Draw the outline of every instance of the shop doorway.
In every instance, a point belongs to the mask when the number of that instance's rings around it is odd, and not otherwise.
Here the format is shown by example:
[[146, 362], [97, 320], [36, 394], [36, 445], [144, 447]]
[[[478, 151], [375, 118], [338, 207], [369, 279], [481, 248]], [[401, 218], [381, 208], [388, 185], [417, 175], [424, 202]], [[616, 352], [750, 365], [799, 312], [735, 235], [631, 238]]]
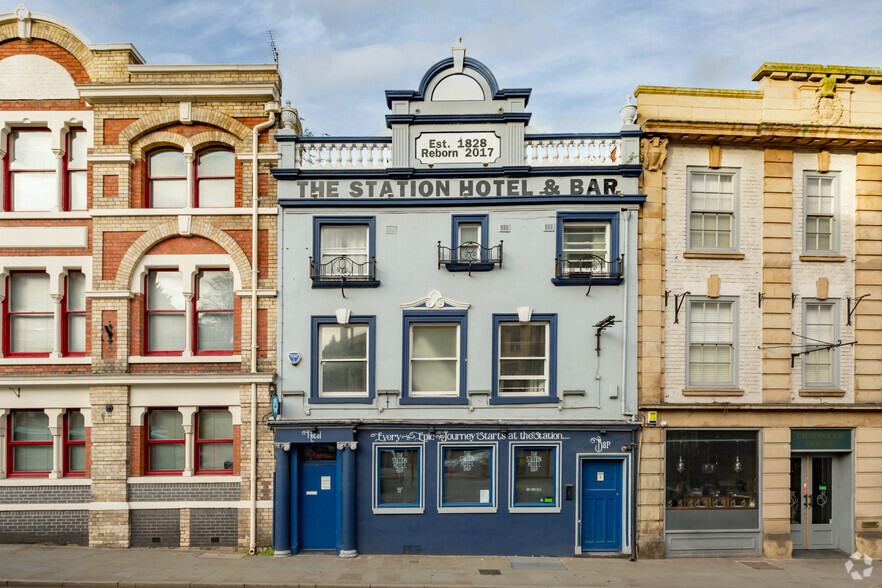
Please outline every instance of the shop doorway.
[[581, 471], [581, 552], [600, 551], [622, 551], [623, 503], [623, 460], [595, 459], [583, 459]]
[[300, 464], [300, 527], [301, 549], [306, 550], [328, 550], [336, 548], [336, 501], [337, 494], [336, 471], [336, 448], [332, 445], [311, 444], [302, 446]]
[[843, 543], [850, 543], [849, 531], [853, 518], [850, 513], [851, 493], [850, 472], [845, 455], [811, 453], [790, 455], [790, 511], [791, 533], [794, 550], [840, 549], [849, 550]]

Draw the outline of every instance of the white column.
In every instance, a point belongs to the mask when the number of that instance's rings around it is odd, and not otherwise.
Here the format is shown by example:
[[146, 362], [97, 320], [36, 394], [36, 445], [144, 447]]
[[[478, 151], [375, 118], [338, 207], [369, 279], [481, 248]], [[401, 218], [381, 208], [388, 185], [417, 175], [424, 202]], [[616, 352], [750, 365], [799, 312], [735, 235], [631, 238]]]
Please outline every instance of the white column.
[[[181, 356], [188, 357], [193, 356], [194, 322], [193, 324], [195, 311], [193, 303], [194, 293], [185, 291], [184, 290], [183, 295], [185, 299], [185, 341], [184, 350]], [[187, 276], [186, 272], [183, 276]]]
[[53, 465], [48, 477], [52, 479], [56, 479], [62, 477], [63, 473], [63, 441], [62, 437], [63, 427], [63, 419], [64, 409], [45, 409], [44, 411], [48, 418], [49, 422], [49, 430], [52, 436], [53, 445], [52, 447]]
[[187, 179], [187, 208], [194, 208], [195, 204], [195, 169], [193, 165], [195, 157], [192, 147], [188, 142], [184, 147], [183, 152], [186, 161]]
[[62, 304], [64, 299], [63, 294], [50, 294], [51, 297], [54, 303], [53, 326], [53, 350], [50, 354], [50, 357], [55, 358], [60, 358], [62, 355], [62, 339], [61, 335], [62, 329]]
[[197, 411], [197, 407], [179, 407], [178, 409], [183, 418], [183, 427], [185, 435], [185, 458], [183, 476], [192, 476], [194, 472], [194, 453], [195, 449], [194, 434], [194, 423], [195, 415]]
[[52, 150], [56, 158], [56, 188], [55, 203], [52, 208], [52, 211], [62, 211], [62, 199], [64, 178], [63, 165], [63, 161], [65, 154], [65, 150], [58, 148], [53, 148]]

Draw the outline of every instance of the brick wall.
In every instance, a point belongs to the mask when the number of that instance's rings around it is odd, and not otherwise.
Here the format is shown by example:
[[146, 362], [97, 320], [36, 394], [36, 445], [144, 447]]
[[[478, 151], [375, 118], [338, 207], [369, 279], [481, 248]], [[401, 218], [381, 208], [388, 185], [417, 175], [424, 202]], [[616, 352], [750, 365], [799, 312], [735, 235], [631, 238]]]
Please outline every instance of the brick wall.
[[179, 547], [181, 539], [180, 526], [180, 511], [176, 509], [164, 509], [158, 510], [151, 509], [147, 510], [131, 510], [131, 531], [130, 546], [135, 547]]
[[128, 499], [132, 502], [146, 502], [167, 501], [171, 502], [184, 501], [238, 501], [240, 497], [240, 483], [236, 482], [229, 483], [217, 483], [207, 484], [201, 483], [191, 484], [169, 483], [145, 484], [129, 484]]
[[236, 547], [238, 540], [237, 509], [190, 509], [190, 547], [214, 547], [221, 546]]
[[66, 486], [28, 486], [0, 487], [0, 504], [57, 503], [87, 503], [92, 499], [89, 485], [75, 486]]
[[88, 524], [89, 520], [89, 511], [50, 511], [26, 511], [0, 512], [0, 543], [23, 543], [88, 544], [89, 540]]

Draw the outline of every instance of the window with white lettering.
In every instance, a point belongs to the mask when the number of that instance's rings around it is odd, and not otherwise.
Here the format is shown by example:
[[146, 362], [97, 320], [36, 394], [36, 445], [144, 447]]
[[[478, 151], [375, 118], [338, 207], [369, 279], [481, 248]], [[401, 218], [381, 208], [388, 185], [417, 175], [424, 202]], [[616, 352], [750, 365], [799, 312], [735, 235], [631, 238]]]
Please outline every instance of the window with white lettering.
[[379, 448], [377, 454], [378, 481], [377, 496], [377, 507], [419, 507], [421, 503], [420, 458], [420, 449], [415, 447], [403, 448]]
[[514, 471], [513, 480], [513, 506], [540, 507], [545, 508], [557, 506], [557, 472], [556, 447], [525, 447], [515, 446], [513, 450]]

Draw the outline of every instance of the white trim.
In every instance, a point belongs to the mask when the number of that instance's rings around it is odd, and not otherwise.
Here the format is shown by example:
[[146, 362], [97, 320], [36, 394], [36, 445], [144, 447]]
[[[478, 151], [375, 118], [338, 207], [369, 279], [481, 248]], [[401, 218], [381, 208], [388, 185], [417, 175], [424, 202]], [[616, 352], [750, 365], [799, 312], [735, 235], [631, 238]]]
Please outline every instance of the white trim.
[[121, 163], [130, 165], [134, 165], [136, 161], [134, 157], [128, 153], [91, 153], [93, 154], [88, 154], [86, 158], [87, 162], [107, 164]]
[[[267, 152], [265, 153], [258, 153], [258, 160], [263, 161], [277, 161], [281, 156], [281, 152]], [[251, 161], [252, 159], [252, 153], [237, 153], [237, 159]]]
[[[12, 357], [14, 358], [4, 357], [0, 358], [0, 366], [5, 365], [89, 365], [93, 362], [91, 356], [85, 356], [83, 357], [60, 357], [56, 358], [50, 357]], [[42, 377], [38, 375], [29, 377], [34, 380], [38, 380]]]
[[[249, 216], [253, 213], [251, 209], [241, 207], [237, 208], [230, 208], [142, 208], [100, 209], [90, 209], [88, 214], [93, 217], [134, 216], [179, 216], [183, 215], [200, 216], [231, 216], [236, 215]], [[257, 210], [259, 215], [277, 215], [279, 210], [275, 207], [262, 207]], [[59, 216], [59, 218], [71, 218], [69, 213], [51, 213], [65, 216]], [[40, 213], [3, 213], [7, 214], [42, 214]]]
[[20, 477], [8, 477], [0, 480], [0, 487], [21, 487], [44, 486], [92, 486], [92, 480], [88, 478], [80, 477], [67, 477], [52, 479], [45, 477]]
[[[497, 513], [498, 506], [499, 452], [499, 444], [496, 440], [492, 442], [438, 442], [437, 447], [437, 461], [438, 467], [436, 507], [438, 513], [454, 514], [459, 513]], [[491, 447], [493, 463], [491, 467], [491, 504], [487, 505], [455, 506], [442, 506], [443, 496], [443, 487], [444, 467], [443, 452], [445, 447], [456, 448], [470, 447], [481, 448]]]
[[228, 475], [196, 475], [188, 477], [184, 477], [179, 475], [151, 475], [147, 476], [127, 477], [127, 484], [192, 484], [232, 483], [242, 483], [242, 476]]
[[[0, 512], [21, 511], [65, 511], [69, 510], [82, 511], [113, 511], [175, 509], [202, 509], [206, 508], [221, 509], [247, 509], [250, 505], [249, 501], [239, 500], [241, 501], [170, 501], [148, 502], [96, 502], [74, 503], [34, 503], [12, 504], [0, 504]], [[273, 506], [271, 500], [261, 500], [256, 502], [258, 508], [269, 509]]]
[[109, 84], [84, 83], [76, 84], [82, 98], [90, 105], [103, 103], [126, 102], [147, 102], [145, 103], [179, 101], [236, 100], [267, 101], [279, 101], [281, 91], [276, 83], [243, 83], [231, 82], [223, 84], [172, 84], [168, 83], [158, 84], [145, 83]]
[[594, 453], [582, 452], [575, 455], [576, 465], [576, 472], [574, 494], [576, 501], [574, 512], [575, 526], [575, 546], [574, 553], [581, 554], [581, 519], [582, 467], [584, 460], [618, 460], [621, 464], [622, 486], [622, 508], [621, 551], [611, 553], [632, 554], [633, 544], [636, 538], [631, 536], [631, 513], [634, 506], [632, 496], [635, 489], [631, 487], [632, 478], [631, 470], [633, 466], [632, 453]]
[[195, 355], [191, 356], [129, 356], [127, 361], [131, 364], [182, 364], [205, 363], [241, 363], [242, 359], [242, 355], [212, 355], [208, 356], [200, 355]]
[[432, 290], [426, 297], [409, 303], [401, 304], [400, 307], [404, 310], [410, 310], [414, 309], [421, 310], [441, 310], [445, 309], [460, 310], [465, 310], [469, 308], [471, 304], [456, 301], [445, 297], [437, 290]]
[[[371, 458], [372, 468], [372, 508], [373, 514], [385, 515], [390, 514], [423, 514], [425, 510], [425, 490], [426, 486], [425, 467], [425, 458], [426, 446], [425, 442], [411, 443], [405, 442], [403, 443], [374, 443], [371, 448], [372, 454]], [[404, 450], [417, 448], [419, 452], [419, 506], [390, 506], [382, 507], [378, 505], [379, 499], [378, 491], [379, 479], [379, 470], [378, 455], [380, 449], [399, 449]]]
[[[508, 504], [510, 513], [561, 513], [563, 498], [561, 491], [562, 485], [561, 479], [562, 449], [562, 442], [545, 443], [541, 442], [518, 441], [509, 443], [508, 451], [509, 455], [509, 473]], [[515, 451], [517, 447], [538, 448], [555, 448], [555, 492], [556, 504], [552, 507], [530, 506], [515, 506], [515, 486], [516, 482], [515, 471]]]
[[[234, 280], [233, 287], [234, 291], [242, 288], [242, 282], [238, 267], [228, 253], [219, 254], [174, 254], [162, 255], [150, 254], [144, 255], [140, 258], [131, 275], [130, 286], [131, 291], [138, 294], [143, 293], [144, 278], [151, 269], [172, 269], [182, 273], [182, 288], [184, 293], [193, 293], [195, 274], [204, 269], [223, 269], [231, 272]], [[187, 336], [191, 335], [188, 328]]]
[[133, 64], [128, 66], [129, 71], [135, 73], [164, 73], [187, 72], [222, 72], [237, 71], [260, 72], [279, 72], [278, 65], [274, 64], [206, 64], [184, 65], [163, 65], [141, 64]]
[[98, 299], [114, 299], [123, 298], [132, 299], [134, 295], [132, 292], [125, 290], [108, 290], [106, 291], [88, 291], [84, 294], [87, 298]]
[[[260, 289], [256, 291], [258, 297], [275, 297], [278, 295], [278, 291], [274, 289]], [[244, 290], [240, 289], [235, 291], [235, 295], [242, 297], [249, 297], [253, 294], [251, 290]]]
[[0, 212], [0, 220], [24, 220], [75, 219], [88, 219], [92, 216], [90, 211], [85, 211], [80, 210], [76, 211], [22, 211]]

